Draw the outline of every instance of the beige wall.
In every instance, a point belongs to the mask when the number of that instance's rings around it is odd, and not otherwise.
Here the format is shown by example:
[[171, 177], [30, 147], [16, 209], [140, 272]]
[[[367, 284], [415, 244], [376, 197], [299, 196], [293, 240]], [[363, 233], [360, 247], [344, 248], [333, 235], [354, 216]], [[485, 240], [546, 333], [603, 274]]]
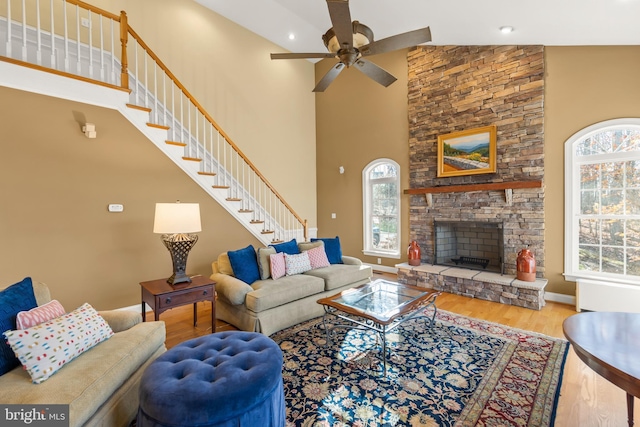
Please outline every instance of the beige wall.
[[562, 274], [564, 270], [564, 144], [573, 134], [595, 123], [616, 118], [631, 117], [640, 117], [640, 46], [616, 47], [546, 47], [545, 108], [545, 137], [546, 235], [546, 276], [549, 281], [548, 291], [575, 295], [575, 284], [564, 280]]
[[[4, 239], [0, 253], [0, 288], [28, 276], [48, 283], [57, 299], [69, 310], [86, 301], [103, 310], [140, 303], [139, 282], [169, 276], [171, 272], [171, 259], [159, 236], [152, 233], [155, 202], [200, 202], [203, 230], [188, 260], [188, 272], [210, 275], [210, 263], [220, 252], [260, 243], [117, 112], [0, 87], [0, 196], [0, 231]], [[191, 1], [177, 0], [140, 0], [133, 2], [110, 0], [94, 0], [92, 4], [116, 14], [122, 9], [128, 12], [129, 23], [273, 184], [301, 216], [316, 226], [315, 136], [314, 65], [306, 61], [270, 61], [269, 53], [279, 48]], [[79, 128], [84, 116], [97, 125], [98, 139], [86, 140]], [[107, 212], [108, 203], [124, 203], [124, 213]]]
[[[0, 87], [1, 145], [0, 192], [2, 199], [0, 210], [0, 233], [3, 237], [0, 249], [0, 283], [7, 285], [28, 276], [50, 285], [53, 294], [69, 311], [86, 301], [101, 310], [139, 304], [140, 294], [139, 282], [169, 276], [172, 270], [170, 255], [156, 234], [152, 233], [155, 202], [200, 202], [203, 230], [188, 259], [188, 272], [210, 275], [210, 261], [221, 252], [231, 247], [257, 243], [256, 239], [233, 219], [207, 194], [116, 111]], [[87, 139], [80, 130], [82, 117], [99, 123], [97, 139]], [[124, 204], [124, 213], [108, 213], [107, 206], [111, 203]]]
[[[380, 85], [355, 69], [345, 69], [324, 92], [316, 95], [317, 147], [318, 235], [325, 237], [340, 236], [344, 254], [360, 257], [365, 262], [377, 264], [377, 257], [363, 256], [362, 171], [371, 161], [380, 158], [390, 158], [401, 166], [401, 189], [408, 188], [408, 160], [409, 156], [407, 112], [407, 49], [382, 55], [372, 56], [371, 60], [395, 76], [398, 80], [386, 88]], [[401, 219], [401, 248], [408, 247], [408, 196], [403, 196]], [[316, 64], [316, 77], [318, 81], [335, 61], [325, 60]], [[393, 266], [402, 260], [382, 258], [382, 265]], [[339, 174], [339, 166], [344, 166], [345, 174]], [[331, 219], [331, 213], [336, 213], [337, 219]], [[402, 250], [404, 261], [406, 256]]]
[[[316, 100], [317, 136], [318, 223], [321, 235], [340, 235], [349, 253], [357, 255], [362, 249], [362, 222], [361, 171], [372, 159], [386, 157], [396, 160], [403, 169], [403, 189], [408, 187], [407, 87], [406, 79], [406, 50], [372, 58], [400, 79], [385, 90], [354, 70], [347, 70]], [[545, 234], [547, 291], [571, 295], [575, 295], [575, 284], [563, 280], [564, 218], [563, 213], [564, 143], [571, 135], [583, 128], [599, 121], [622, 117], [640, 117], [640, 46], [624, 47], [546, 47], [545, 105], [545, 145], [546, 227]], [[403, 214], [402, 249], [407, 246], [408, 198], [402, 196]], [[331, 62], [323, 61], [316, 65], [317, 78], [324, 74]], [[343, 163], [347, 172], [340, 176], [336, 170]], [[399, 260], [383, 259], [384, 265], [394, 265]], [[339, 213], [336, 220], [329, 219], [331, 211]], [[376, 263], [375, 258], [363, 257], [366, 262]]]

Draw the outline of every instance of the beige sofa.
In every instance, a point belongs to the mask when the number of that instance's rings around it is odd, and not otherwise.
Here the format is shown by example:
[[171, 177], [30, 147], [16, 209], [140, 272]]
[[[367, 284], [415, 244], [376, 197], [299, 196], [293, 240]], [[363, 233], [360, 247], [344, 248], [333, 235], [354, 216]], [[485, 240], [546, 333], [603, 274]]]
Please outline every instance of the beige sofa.
[[328, 267], [320, 268], [295, 275], [282, 277], [275, 280], [271, 278], [256, 281], [250, 285], [234, 277], [227, 254], [223, 253], [212, 264], [213, 274], [209, 277], [216, 282], [216, 317], [242, 330], [260, 332], [266, 335], [270, 335], [280, 330], [322, 315], [324, 311], [323, 307], [317, 303], [318, 299], [335, 294], [347, 289], [369, 282], [372, 276], [372, 267], [363, 265], [359, 259], [342, 255], [343, 264], [333, 264]]
[[[28, 373], [20, 366], [0, 376], [0, 404], [69, 404], [69, 426], [102, 426], [107, 427], [128, 426], [137, 414], [139, 380], [146, 366], [166, 350], [164, 342], [166, 334], [164, 322], [142, 322], [140, 313], [124, 311], [103, 311], [99, 312], [109, 324], [115, 334], [105, 341], [90, 349], [68, 363], [43, 383], [33, 384]], [[33, 286], [37, 304], [41, 305], [51, 300], [49, 289], [45, 284], [34, 282]]]

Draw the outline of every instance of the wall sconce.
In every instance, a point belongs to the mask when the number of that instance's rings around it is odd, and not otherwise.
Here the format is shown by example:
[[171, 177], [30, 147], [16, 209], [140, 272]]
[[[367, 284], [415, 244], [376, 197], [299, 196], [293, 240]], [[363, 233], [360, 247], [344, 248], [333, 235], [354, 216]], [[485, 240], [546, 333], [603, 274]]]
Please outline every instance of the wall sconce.
[[340, 166], [339, 168], [339, 172], [340, 174], [344, 174], [345, 170], [343, 166]]
[[189, 234], [201, 231], [201, 226], [199, 204], [195, 203], [156, 203], [153, 233], [162, 234], [161, 239], [164, 244], [169, 251], [172, 259], [173, 267], [173, 275], [166, 280], [169, 284], [173, 285], [185, 282], [190, 284], [191, 280], [185, 273], [187, 258], [189, 252], [198, 240], [198, 236], [194, 234]]
[[95, 125], [91, 123], [86, 123], [82, 128], [82, 130], [86, 137], [91, 139], [96, 138], [97, 134], [95, 127]]

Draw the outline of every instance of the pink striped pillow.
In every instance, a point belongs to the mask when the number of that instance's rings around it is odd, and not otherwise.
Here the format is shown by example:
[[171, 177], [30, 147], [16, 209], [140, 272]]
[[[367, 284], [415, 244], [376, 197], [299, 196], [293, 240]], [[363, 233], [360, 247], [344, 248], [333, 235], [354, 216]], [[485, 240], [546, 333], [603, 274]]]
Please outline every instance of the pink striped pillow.
[[282, 251], [278, 253], [272, 254], [269, 256], [271, 273], [272, 279], [276, 280], [277, 279], [284, 276], [286, 272], [285, 263], [285, 255]]
[[41, 306], [36, 307], [28, 311], [22, 311], [17, 314], [16, 323], [18, 329], [23, 330], [54, 319], [63, 315], [66, 313], [62, 305], [57, 300], [53, 300]]
[[330, 263], [327, 257], [325, 250], [323, 246], [319, 246], [306, 251], [308, 255], [311, 265], [312, 269], [322, 268], [325, 267], [329, 267]]

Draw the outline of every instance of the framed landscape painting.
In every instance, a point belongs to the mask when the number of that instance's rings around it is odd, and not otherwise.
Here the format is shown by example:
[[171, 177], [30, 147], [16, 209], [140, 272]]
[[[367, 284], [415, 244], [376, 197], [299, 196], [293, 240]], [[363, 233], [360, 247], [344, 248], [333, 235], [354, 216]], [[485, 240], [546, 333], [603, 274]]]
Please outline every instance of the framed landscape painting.
[[437, 177], [445, 177], [492, 173], [496, 173], [496, 126], [492, 125], [479, 128], [471, 129], [438, 136], [437, 167]]

